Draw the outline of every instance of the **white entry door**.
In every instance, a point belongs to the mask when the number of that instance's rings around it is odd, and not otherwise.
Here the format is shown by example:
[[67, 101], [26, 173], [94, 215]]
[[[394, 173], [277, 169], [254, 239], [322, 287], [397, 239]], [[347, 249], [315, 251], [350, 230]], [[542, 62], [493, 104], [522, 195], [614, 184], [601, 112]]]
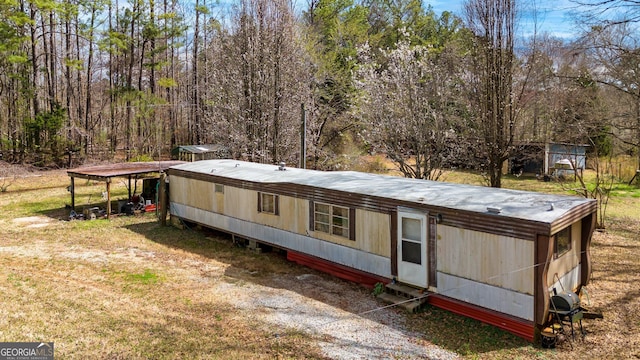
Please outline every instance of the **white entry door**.
[[426, 288], [428, 276], [427, 265], [427, 246], [426, 242], [427, 236], [427, 215], [416, 213], [398, 211], [398, 281], [419, 287]]

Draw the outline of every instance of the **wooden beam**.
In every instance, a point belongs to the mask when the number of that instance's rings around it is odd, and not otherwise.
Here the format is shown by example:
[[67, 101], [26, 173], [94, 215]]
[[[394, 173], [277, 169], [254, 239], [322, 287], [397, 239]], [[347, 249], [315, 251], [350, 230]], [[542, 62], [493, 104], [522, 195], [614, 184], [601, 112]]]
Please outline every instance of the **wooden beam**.
[[162, 173], [159, 180], [158, 195], [158, 201], [159, 213], [160, 221], [162, 226], [166, 226], [167, 208], [168, 201], [167, 197], [166, 188], [166, 174]]
[[73, 178], [73, 177], [90, 180], [103, 182], [107, 181], [108, 177], [97, 175], [91, 175], [76, 173], [68, 173], [69, 176]]

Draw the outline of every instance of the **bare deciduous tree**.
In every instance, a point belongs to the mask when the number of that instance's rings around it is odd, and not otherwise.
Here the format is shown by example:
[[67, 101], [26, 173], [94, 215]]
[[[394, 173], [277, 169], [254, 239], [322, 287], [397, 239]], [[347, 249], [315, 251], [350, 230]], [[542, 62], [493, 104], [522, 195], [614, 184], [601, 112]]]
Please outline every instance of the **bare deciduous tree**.
[[640, 168], [640, 39], [634, 26], [625, 23], [614, 26], [600, 27], [595, 27], [581, 39], [578, 50], [591, 58], [590, 68], [597, 69], [594, 73], [593, 80], [606, 90], [615, 93], [615, 103], [607, 117], [606, 122], [611, 128], [611, 134], [620, 140], [627, 153], [635, 153], [638, 160], [638, 168]]
[[475, 120], [473, 128], [482, 147], [481, 155], [485, 158], [484, 165], [490, 187], [501, 187], [501, 181], [503, 164], [509, 157], [514, 138], [515, 110], [513, 92], [513, 77], [516, 11], [515, 0], [468, 0], [465, 4], [467, 24], [473, 35], [474, 49], [472, 59], [471, 103]]
[[296, 163], [299, 134], [300, 104], [308, 100], [308, 84], [300, 79], [308, 79], [305, 64], [305, 55], [291, 9], [288, 1], [242, 0], [235, 10], [232, 28], [228, 31], [219, 28], [211, 36], [211, 42], [207, 55], [211, 70], [202, 76], [207, 77], [206, 120], [209, 140], [229, 146], [234, 156], [258, 162], [270, 163], [282, 161]]
[[361, 60], [364, 64], [359, 71], [360, 87], [365, 93], [360, 109], [367, 125], [366, 137], [377, 150], [386, 154], [406, 177], [436, 180], [440, 178], [447, 166], [451, 164], [456, 152], [457, 122], [456, 109], [454, 105], [459, 98], [460, 80], [460, 67], [453, 56], [446, 50], [437, 55], [434, 49], [421, 46], [411, 47], [407, 42], [398, 44], [397, 49], [383, 52], [384, 67], [374, 61], [367, 47], [361, 53]]

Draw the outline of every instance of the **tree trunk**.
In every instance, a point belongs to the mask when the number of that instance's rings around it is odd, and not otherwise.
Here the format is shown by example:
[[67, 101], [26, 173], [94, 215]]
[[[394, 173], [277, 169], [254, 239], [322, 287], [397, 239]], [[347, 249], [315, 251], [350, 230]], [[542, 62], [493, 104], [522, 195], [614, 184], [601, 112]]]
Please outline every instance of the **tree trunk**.
[[200, 144], [200, 99], [198, 79], [198, 62], [200, 35], [200, 29], [199, 25], [201, 12], [200, 11], [200, 4], [199, 0], [196, 0], [196, 13], [193, 37], [192, 70], [192, 116], [193, 126], [190, 132], [190, 139], [192, 143]]
[[89, 47], [87, 57], [86, 82], [86, 88], [85, 117], [85, 129], [86, 133], [85, 152], [86, 154], [88, 152], [89, 140], [90, 138], [89, 133], [91, 114], [91, 107], [92, 93], [91, 89], [93, 65], [93, 39], [94, 29], [96, 14], [97, 9], [92, 4], [91, 13], [89, 28]]

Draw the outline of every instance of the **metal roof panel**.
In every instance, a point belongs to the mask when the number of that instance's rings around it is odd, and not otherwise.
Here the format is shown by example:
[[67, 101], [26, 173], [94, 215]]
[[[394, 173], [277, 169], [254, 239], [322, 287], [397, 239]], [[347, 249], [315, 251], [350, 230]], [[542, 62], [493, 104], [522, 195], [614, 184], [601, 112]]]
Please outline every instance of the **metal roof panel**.
[[173, 168], [185, 171], [207, 174], [246, 181], [264, 183], [288, 183], [354, 193], [461, 210], [542, 222], [549, 224], [560, 218], [573, 208], [594, 200], [572, 196], [513, 190], [408, 178], [351, 171], [322, 171], [294, 168], [286, 168], [280, 171], [278, 165], [261, 164], [227, 159], [220, 160], [206, 160], [174, 166]]

